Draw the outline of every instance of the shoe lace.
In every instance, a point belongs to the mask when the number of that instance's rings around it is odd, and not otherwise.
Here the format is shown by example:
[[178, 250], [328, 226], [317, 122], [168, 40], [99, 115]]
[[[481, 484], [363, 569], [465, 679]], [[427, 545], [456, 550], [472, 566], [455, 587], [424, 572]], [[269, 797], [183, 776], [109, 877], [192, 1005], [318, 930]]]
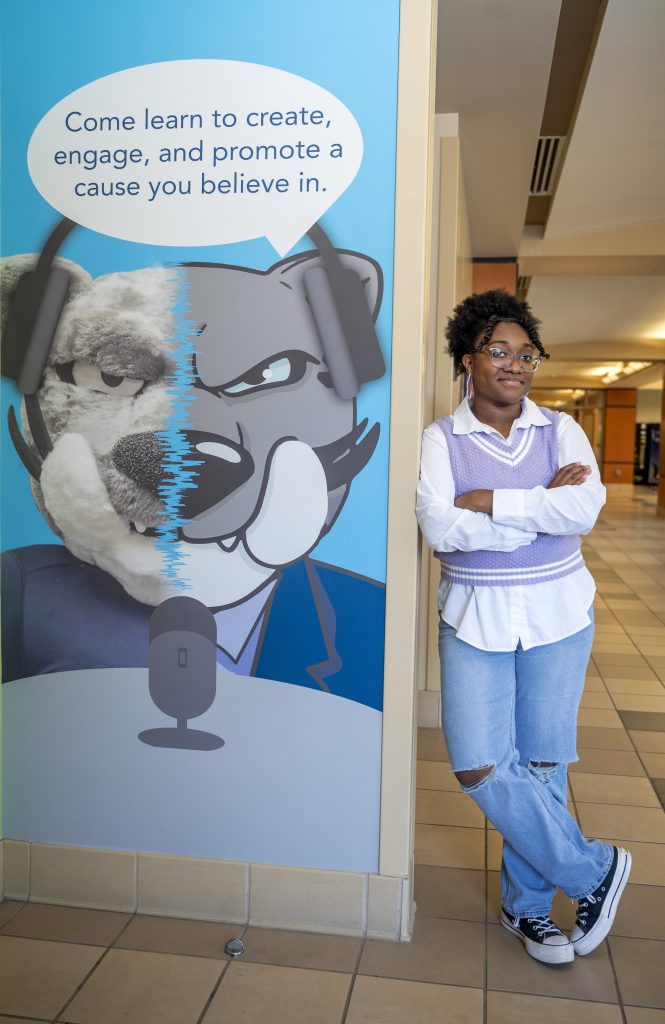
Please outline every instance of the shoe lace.
[[[589, 894], [589, 895], [581, 899], [578, 904], [577, 917], [579, 922], [584, 923], [587, 917], [590, 906], [601, 903], [603, 899], [602, 895]], [[604, 888], [600, 891], [605, 892]]]
[[548, 917], [540, 917], [536, 918], [527, 918], [528, 923], [532, 925], [534, 930], [539, 937], [544, 938], [550, 935], [556, 935], [560, 934], [560, 930], [556, 924]]

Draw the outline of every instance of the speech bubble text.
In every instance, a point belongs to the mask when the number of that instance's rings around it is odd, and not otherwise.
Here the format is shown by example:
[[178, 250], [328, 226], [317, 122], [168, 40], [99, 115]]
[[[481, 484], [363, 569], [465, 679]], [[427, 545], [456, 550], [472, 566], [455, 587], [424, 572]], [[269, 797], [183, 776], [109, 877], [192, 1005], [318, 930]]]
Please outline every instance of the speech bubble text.
[[281, 256], [287, 252], [349, 186], [361, 164], [363, 148], [361, 130], [349, 110], [332, 94], [309, 80], [278, 69], [244, 62], [217, 60], [182, 60], [131, 68], [92, 82], [59, 101], [37, 125], [28, 149], [28, 166], [34, 184], [44, 198], [62, 214], [94, 231], [131, 241], [168, 246], [218, 245], [266, 236]]

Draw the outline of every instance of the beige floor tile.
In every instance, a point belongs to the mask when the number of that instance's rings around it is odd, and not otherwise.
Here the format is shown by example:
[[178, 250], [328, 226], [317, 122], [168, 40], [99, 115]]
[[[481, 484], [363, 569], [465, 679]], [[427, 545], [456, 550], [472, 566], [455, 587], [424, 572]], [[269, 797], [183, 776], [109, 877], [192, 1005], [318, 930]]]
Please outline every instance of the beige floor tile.
[[539, 996], [489, 991], [487, 997], [487, 1024], [556, 1024], [579, 1022], [582, 1024], [622, 1024], [621, 1012], [618, 1005], [587, 1002], [569, 999], [564, 1000]]
[[485, 871], [442, 867], [427, 865], [415, 865], [414, 897], [419, 917], [447, 918], [480, 922], [485, 921], [485, 892], [486, 884]]
[[665, 940], [665, 886], [651, 886], [628, 884], [623, 894], [612, 930], [612, 935]]
[[195, 1024], [203, 1009], [225, 965], [211, 959], [112, 948], [63, 1014], [63, 1020], [75, 1024]]
[[654, 696], [639, 694], [635, 694], [613, 693], [613, 699], [617, 709], [622, 710], [644, 711], [661, 713], [665, 713], [665, 695], [661, 696]]
[[495, 830], [488, 830], [487, 835], [487, 870], [497, 871], [501, 869], [503, 840], [499, 833]]
[[656, 626], [660, 624], [662, 620], [658, 616], [649, 614], [640, 610], [634, 611], [627, 609], [620, 610], [614, 609], [628, 631], [632, 625], [640, 623], [648, 625]]
[[[621, 650], [605, 651], [596, 649], [592, 653], [594, 662], [601, 670], [602, 675], [602, 669], [622, 666], [622, 670], [631, 671], [636, 668], [648, 668], [646, 661], [640, 653], [636, 646], [630, 643], [631, 651]], [[617, 647], [616, 642], [610, 646]]]
[[590, 749], [623, 750], [633, 750], [632, 745], [625, 733], [618, 730], [611, 730], [588, 726], [578, 726], [577, 735], [578, 747], [580, 752]]
[[[570, 930], [574, 924], [576, 915], [576, 907], [568, 897], [558, 890], [552, 904], [552, 917], [563, 930]], [[498, 924], [501, 907], [500, 876], [499, 871], [488, 871], [488, 880], [487, 919], [489, 923]]]
[[483, 869], [485, 865], [485, 832], [479, 829], [447, 826], [423, 825], [415, 825], [415, 864], [423, 864], [476, 869]]
[[665, 754], [665, 731], [661, 732], [633, 730], [629, 730], [630, 737], [640, 753], [645, 752], [661, 753]]
[[366, 940], [358, 970], [359, 974], [407, 980], [483, 988], [484, 975], [484, 924], [464, 921], [416, 916], [411, 943], [401, 943]]
[[592, 692], [607, 692], [603, 681], [599, 675], [591, 674], [588, 673], [585, 680], [585, 691]]
[[452, 771], [452, 767], [448, 761], [434, 761], [417, 760], [417, 788], [421, 789], [438, 790], [460, 792], [460, 786]]
[[11, 919], [15, 917], [22, 908], [26, 905], [22, 901], [6, 900], [0, 903], [0, 929], [2, 929]]
[[103, 953], [100, 948], [68, 943], [54, 942], [0, 936], [0, 1012], [20, 1016], [54, 1018]]
[[659, 807], [659, 800], [648, 778], [578, 772], [570, 776], [570, 785], [576, 801], [607, 804]]
[[[636, 777], [647, 775], [643, 766], [635, 751], [629, 750], [583, 749], [579, 751], [580, 760], [571, 764], [569, 768], [569, 772], [587, 772], [596, 774], [625, 775]], [[612, 734], [615, 730], [603, 730]], [[625, 732], [621, 734], [628, 740]]]
[[582, 829], [586, 835], [605, 839], [611, 836], [618, 836], [624, 843], [633, 840], [644, 842], [665, 843], [665, 811], [661, 808], [625, 806], [591, 803], [584, 803], [577, 801], [577, 809]]
[[449, 758], [441, 729], [420, 727], [418, 730], [418, 759], [426, 761], [449, 761]]
[[648, 773], [651, 777], [658, 778], [665, 778], [665, 753], [650, 753], [646, 752], [641, 754], [641, 758]]
[[617, 1003], [617, 998], [611, 968], [604, 944], [592, 953], [571, 963], [554, 967], [540, 963], [528, 956], [520, 939], [509, 933], [499, 925], [488, 925], [488, 989], [608, 1003]]
[[650, 626], [637, 625], [631, 627], [631, 635], [634, 637], [645, 637], [654, 638], [661, 641], [661, 645], [665, 650], [665, 631], [662, 626], [658, 627]]
[[626, 1017], [627, 1024], [665, 1024], [665, 1010], [661, 1010], [653, 1008], [632, 1007], [624, 1005], [624, 1010]]
[[320, 971], [242, 962], [231, 963], [204, 1018], [204, 1024], [227, 1024], [234, 1021], [250, 1024], [264, 1022], [273, 1024], [340, 1024], [351, 981], [351, 975]]
[[578, 716], [578, 724], [584, 726], [593, 726], [605, 728], [614, 728], [619, 729], [624, 727], [618, 714], [615, 710], [586, 708], [582, 707], [579, 711]]
[[0, 1024], [43, 1024], [43, 1021], [38, 1021], [32, 1018], [27, 1018], [23, 1017], [19, 1018], [15, 1017], [8, 1017], [0, 1014]]
[[[600, 642], [594, 645], [592, 652], [593, 657], [602, 673], [602, 669], [599, 663], [601, 660], [605, 665], [613, 658], [618, 658], [623, 659], [623, 664], [634, 664], [636, 660], [640, 658], [637, 648], [628, 641], [626, 642]], [[614, 609], [616, 615], [620, 614], [618, 610]]]
[[358, 938], [311, 933], [257, 928], [250, 926], [243, 938], [246, 951], [244, 955], [244, 961], [282, 966], [348, 973], [353, 973], [360, 953], [362, 942]]
[[640, 665], [635, 665], [627, 664], [613, 660], [619, 655], [615, 655], [606, 661], [600, 661], [596, 656], [595, 660], [603, 680], [607, 677], [615, 680], [619, 679], [638, 680], [656, 680], [656, 676], [652, 669], [646, 664]]
[[197, 956], [223, 960], [227, 958], [224, 951], [227, 942], [232, 938], [243, 936], [244, 926], [236, 924], [224, 924], [206, 921], [196, 921], [137, 914], [115, 944], [115, 948], [130, 949], [158, 953]]
[[416, 822], [420, 824], [427, 824], [446, 825], [484, 828], [485, 820], [484, 815], [473, 801], [467, 794], [460, 792], [439, 792], [431, 790], [418, 790], [416, 797]]
[[665, 1005], [665, 972], [663, 968], [663, 944], [652, 940], [610, 936], [609, 943], [621, 994], [623, 1001], [630, 1005], [651, 1007], [662, 1009]]
[[606, 677], [604, 681], [607, 689], [613, 696], [623, 694], [643, 695], [654, 697], [662, 696], [665, 692], [665, 688], [659, 680], [636, 680], [621, 678]]
[[581, 700], [580, 707], [584, 708], [607, 709], [614, 709], [614, 705], [611, 698], [606, 691], [600, 691], [588, 692], [586, 688]]
[[479, 989], [436, 985], [398, 980], [358, 976], [355, 982], [345, 1024], [483, 1024], [483, 992]]
[[117, 912], [97, 911], [86, 909], [39, 904], [35, 903], [26, 905], [4, 928], [2, 934], [26, 938], [71, 942], [87, 945], [110, 945], [130, 919], [130, 915]]

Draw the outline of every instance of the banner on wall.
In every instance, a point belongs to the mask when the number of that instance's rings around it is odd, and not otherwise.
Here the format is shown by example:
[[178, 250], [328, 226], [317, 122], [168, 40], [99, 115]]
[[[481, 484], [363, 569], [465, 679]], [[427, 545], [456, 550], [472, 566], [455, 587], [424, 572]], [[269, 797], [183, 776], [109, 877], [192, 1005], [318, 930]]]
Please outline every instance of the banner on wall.
[[[2, 471], [4, 835], [14, 839], [370, 871], [377, 870], [383, 672], [389, 356], [393, 224], [398, 3], [369, 3], [360, 13], [347, 1], [314, 13], [296, 0], [285, 14], [258, 0], [239, 11], [201, 0], [186, 27], [175, 3], [117, 6], [134, 24], [131, 44], [116, 25], [101, 37], [74, 1], [55, 14], [30, 3], [4, 15], [5, 76], [2, 267], [3, 465]], [[65, 69], [40, 74], [48, 52], [66, 40], [74, 52]]]

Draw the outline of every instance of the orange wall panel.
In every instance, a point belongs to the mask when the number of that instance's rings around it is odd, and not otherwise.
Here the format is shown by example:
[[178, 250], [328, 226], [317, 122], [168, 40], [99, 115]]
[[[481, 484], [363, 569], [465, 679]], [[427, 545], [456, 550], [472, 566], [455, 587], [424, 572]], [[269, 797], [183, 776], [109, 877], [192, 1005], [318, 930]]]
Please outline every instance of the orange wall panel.
[[632, 461], [628, 463], [603, 463], [602, 472], [602, 482], [606, 484], [632, 484], [634, 477], [634, 464]]
[[632, 464], [634, 456], [636, 411], [635, 406], [610, 406], [606, 408], [603, 447], [603, 463], [612, 462], [619, 463], [628, 462]]
[[473, 262], [472, 284], [473, 292], [481, 292], [492, 289], [503, 288], [512, 295], [516, 295], [517, 283], [517, 262]]
[[637, 400], [637, 389], [609, 389], [605, 391], [606, 406], [630, 406], [635, 407]]

